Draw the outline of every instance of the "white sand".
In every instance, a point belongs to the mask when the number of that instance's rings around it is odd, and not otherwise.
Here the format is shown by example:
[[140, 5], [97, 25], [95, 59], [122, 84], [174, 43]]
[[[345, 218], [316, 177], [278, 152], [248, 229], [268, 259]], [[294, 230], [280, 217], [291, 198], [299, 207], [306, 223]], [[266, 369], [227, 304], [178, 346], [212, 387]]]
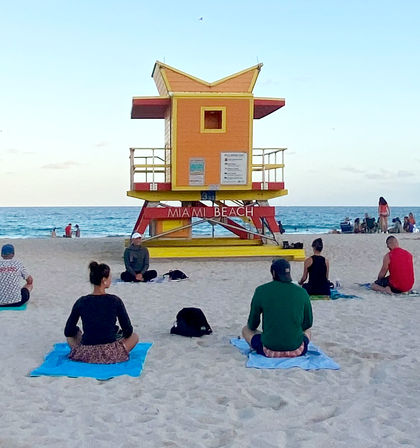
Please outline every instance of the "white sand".
[[[0, 446], [8, 448], [39, 447], [253, 447], [420, 447], [420, 330], [420, 298], [382, 295], [355, 287], [354, 283], [375, 280], [386, 250], [383, 235], [324, 235], [325, 255], [330, 259], [332, 280], [340, 278], [345, 293], [360, 295], [364, 300], [313, 301], [314, 320], [313, 341], [342, 366], [340, 371], [260, 370], [245, 368], [245, 358], [229, 344], [229, 338], [238, 335], [247, 318], [251, 296], [256, 286], [269, 280], [270, 260], [152, 261], [151, 266], [161, 274], [172, 268], [179, 268], [191, 276], [187, 281], [161, 284], [117, 284], [108, 290], [124, 300], [133, 324], [142, 341], [154, 341], [142, 374], [139, 378], [124, 376], [104, 382], [86, 378], [27, 377], [28, 372], [40, 364], [54, 343], [64, 341], [63, 328], [74, 300], [91, 291], [86, 267], [92, 259], [110, 264], [115, 277], [123, 270], [123, 239], [37, 240], [15, 240], [16, 258], [22, 260], [36, 281], [30, 304], [25, 312], [0, 312], [2, 340], [0, 357], [2, 361]], [[192, 339], [169, 335], [177, 311], [184, 306], [197, 306], [203, 309], [214, 331], [213, 335]], [[401, 235], [401, 246], [411, 251], [415, 256], [416, 288], [420, 290], [420, 241], [418, 235]], [[303, 241], [308, 254], [313, 235], [288, 237], [289, 242]], [[302, 274], [303, 263], [292, 263], [292, 273], [295, 280]]]

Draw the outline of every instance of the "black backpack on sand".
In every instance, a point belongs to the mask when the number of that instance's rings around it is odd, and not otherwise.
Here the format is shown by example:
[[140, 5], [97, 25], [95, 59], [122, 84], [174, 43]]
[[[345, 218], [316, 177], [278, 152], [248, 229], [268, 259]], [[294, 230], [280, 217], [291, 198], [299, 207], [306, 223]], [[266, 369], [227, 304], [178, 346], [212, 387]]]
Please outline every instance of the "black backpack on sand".
[[188, 276], [183, 272], [181, 270], [175, 269], [176, 270], [171, 270], [163, 275], [164, 277], [167, 276], [168, 276], [170, 280], [182, 280], [188, 278]]
[[188, 337], [200, 337], [206, 334], [211, 334], [212, 330], [202, 310], [198, 308], [190, 307], [188, 308], [184, 308], [177, 313], [175, 325], [171, 328], [170, 333], [172, 334], [176, 334]]

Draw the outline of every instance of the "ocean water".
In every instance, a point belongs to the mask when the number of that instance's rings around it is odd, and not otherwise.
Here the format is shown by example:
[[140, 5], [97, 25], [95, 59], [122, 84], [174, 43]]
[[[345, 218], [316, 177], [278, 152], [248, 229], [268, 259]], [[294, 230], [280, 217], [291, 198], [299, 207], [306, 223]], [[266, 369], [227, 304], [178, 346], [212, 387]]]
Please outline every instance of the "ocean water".
[[[73, 227], [78, 224], [81, 230], [81, 237], [96, 237], [129, 236], [137, 219], [140, 211], [140, 207], [0, 207], [0, 238], [46, 238], [50, 237], [52, 227], [56, 227], [57, 236], [62, 236], [66, 225], [71, 222]], [[354, 220], [357, 216], [362, 219], [366, 211], [371, 216], [377, 217], [377, 207], [342, 207], [313, 206], [309, 207], [276, 206], [276, 219], [281, 221], [287, 234], [300, 234], [304, 233], [313, 234], [326, 233], [333, 229], [339, 229], [341, 221], [347, 216]], [[391, 218], [404, 216], [411, 212], [420, 220], [420, 207], [391, 207]], [[193, 226], [193, 235], [211, 235], [213, 230], [211, 225], [206, 223]], [[228, 231], [216, 225], [214, 231], [215, 235], [230, 235]]]

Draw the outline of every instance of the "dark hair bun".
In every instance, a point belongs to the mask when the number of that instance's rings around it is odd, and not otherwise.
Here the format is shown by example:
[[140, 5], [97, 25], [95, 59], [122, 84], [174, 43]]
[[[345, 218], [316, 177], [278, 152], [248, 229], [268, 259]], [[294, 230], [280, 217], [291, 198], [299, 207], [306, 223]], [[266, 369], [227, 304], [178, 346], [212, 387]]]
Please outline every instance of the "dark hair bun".
[[89, 264], [90, 276], [89, 274], [90, 282], [95, 285], [100, 285], [102, 281], [103, 278], [108, 278], [110, 274], [110, 269], [108, 265], [104, 264], [103, 263], [99, 264], [95, 261], [93, 261]]
[[312, 248], [313, 248], [317, 251], [321, 252], [323, 248], [323, 242], [321, 238], [318, 238], [314, 240], [312, 244]]
[[90, 262], [89, 266], [89, 270], [91, 271], [97, 269], [98, 265], [99, 266], [97, 262], [95, 261], [91, 261], [93, 262]]

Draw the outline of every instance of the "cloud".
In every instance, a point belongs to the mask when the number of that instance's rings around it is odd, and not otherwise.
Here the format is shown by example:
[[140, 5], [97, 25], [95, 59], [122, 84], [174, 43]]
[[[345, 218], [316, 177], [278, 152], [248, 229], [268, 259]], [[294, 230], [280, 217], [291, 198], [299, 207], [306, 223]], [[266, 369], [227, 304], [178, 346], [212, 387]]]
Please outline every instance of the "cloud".
[[62, 170], [71, 168], [75, 166], [80, 166], [81, 164], [75, 161], [64, 161], [66, 162], [62, 162], [47, 164], [40, 167], [43, 169]]
[[416, 173], [409, 171], [403, 170], [401, 170], [397, 172], [397, 177], [401, 178], [409, 177], [413, 177], [417, 175]]
[[23, 151], [15, 148], [11, 148], [6, 150], [7, 153], [15, 155], [32, 155], [36, 153], [33, 151]]
[[358, 168], [350, 166], [346, 166], [341, 168], [342, 170], [347, 172], [349, 173], [360, 174], [364, 174], [367, 172], [364, 170], [362, 170]]
[[388, 170], [384, 169], [382, 169], [378, 172], [368, 173], [367, 176], [368, 179], [375, 180], [389, 181], [390, 180], [398, 180], [410, 178], [417, 176], [418, 175], [414, 172], [405, 170], [393, 171]]
[[94, 146], [99, 148], [104, 147], [108, 145], [108, 142], [104, 141], [102, 141], [95, 143], [95, 145]]

